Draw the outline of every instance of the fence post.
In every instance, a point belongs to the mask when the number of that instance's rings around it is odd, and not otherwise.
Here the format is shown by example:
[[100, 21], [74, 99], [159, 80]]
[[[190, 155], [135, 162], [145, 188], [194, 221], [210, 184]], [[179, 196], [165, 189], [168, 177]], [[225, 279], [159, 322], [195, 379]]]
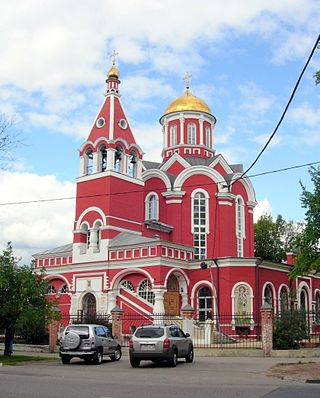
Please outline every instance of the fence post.
[[261, 315], [261, 325], [262, 343], [262, 347], [264, 355], [265, 356], [271, 356], [271, 351], [273, 348], [273, 310], [272, 306], [268, 303], [264, 303], [260, 309]]
[[49, 352], [53, 353], [54, 352], [56, 351], [57, 342], [58, 338], [59, 324], [59, 320], [52, 320], [48, 327], [49, 331]]
[[123, 339], [122, 330], [122, 320], [124, 311], [120, 308], [120, 307], [116, 306], [111, 310], [112, 320], [112, 333], [115, 338], [116, 338], [121, 344]]
[[194, 315], [194, 311], [193, 307], [189, 304], [188, 304], [181, 308], [181, 314], [183, 318], [183, 329], [185, 333], [189, 333], [192, 340], [194, 336], [193, 319]]

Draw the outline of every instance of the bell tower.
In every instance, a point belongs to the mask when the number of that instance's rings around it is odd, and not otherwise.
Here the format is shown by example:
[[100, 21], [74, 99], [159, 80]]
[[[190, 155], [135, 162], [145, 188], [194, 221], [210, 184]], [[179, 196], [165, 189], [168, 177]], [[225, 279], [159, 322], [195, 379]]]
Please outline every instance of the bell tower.
[[107, 251], [111, 240], [121, 232], [130, 232], [140, 234], [142, 229], [143, 209], [143, 195], [144, 183], [142, 179], [142, 162], [143, 152], [136, 142], [121, 102], [119, 93], [120, 75], [116, 63], [116, 55], [115, 50], [112, 55], [112, 65], [108, 72], [106, 80], [107, 86], [103, 103], [94, 121], [87, 139], [80, 148], [80, 174], [77, 180], [76, 209], [74, 228], [73, 257], [75, 262], [99, 261], [107, 259]]

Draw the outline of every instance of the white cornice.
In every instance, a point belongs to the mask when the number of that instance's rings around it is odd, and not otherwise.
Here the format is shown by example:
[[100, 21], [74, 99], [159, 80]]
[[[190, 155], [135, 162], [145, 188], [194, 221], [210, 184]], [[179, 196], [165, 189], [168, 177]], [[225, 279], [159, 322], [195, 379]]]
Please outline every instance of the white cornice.
[[[160, 170], [167, 171], [176, 161], [178, 162], [185, 168], [191, 167], [191, 165], [177, 153], [174, 153], [174, 155], [172, 155], [168, 161], [161, 166]], [[179, 146], [178, 144], [177, 146]], [[167, 147], [166, 149], [168, 149]]]
[[180, 198], [178, 197], [182, 198], [185, 194], [185, 191], [167, 191], [160, 194], [166, 198], [166, 199], [171, 198]]
[[117, 172], [113, 170], [108, 170], [106, 171], [97, 173], [85, 176], [79, 177], [76, 180], [77, 183], [79, 183], [107, 177], [113, 177], [121, 179], [137, 185], [144, 186], [144, 181], [136, 178], [137, 177], [132, 177], [128, 175]]

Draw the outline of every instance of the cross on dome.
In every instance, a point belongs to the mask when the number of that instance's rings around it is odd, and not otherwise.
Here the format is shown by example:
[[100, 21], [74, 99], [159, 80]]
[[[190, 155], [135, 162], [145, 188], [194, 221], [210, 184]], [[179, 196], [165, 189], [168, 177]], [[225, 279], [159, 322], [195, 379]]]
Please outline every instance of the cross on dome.
[[116, 57], [120, 54], [114, 50], [113, 51], [111, 55], [112, 63], [114, 66], [116, 62]]
[[192, 76], [192, 75], [188, 73], [190, 72], [186, 72], [185, 76], [183, 77], [183, 81], [184, 80], [186, 85], [186, 89], [188, 90], [190, 86], [190, 80]]

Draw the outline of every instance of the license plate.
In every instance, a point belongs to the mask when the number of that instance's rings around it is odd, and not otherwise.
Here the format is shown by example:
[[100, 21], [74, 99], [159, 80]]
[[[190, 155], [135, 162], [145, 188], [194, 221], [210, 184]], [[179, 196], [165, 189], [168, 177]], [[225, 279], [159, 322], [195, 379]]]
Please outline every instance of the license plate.
[[144, 351], [155, 351], [155, 345], [151, 344], [143, 344], [145, 345], [141, 345], [141, 350]]

